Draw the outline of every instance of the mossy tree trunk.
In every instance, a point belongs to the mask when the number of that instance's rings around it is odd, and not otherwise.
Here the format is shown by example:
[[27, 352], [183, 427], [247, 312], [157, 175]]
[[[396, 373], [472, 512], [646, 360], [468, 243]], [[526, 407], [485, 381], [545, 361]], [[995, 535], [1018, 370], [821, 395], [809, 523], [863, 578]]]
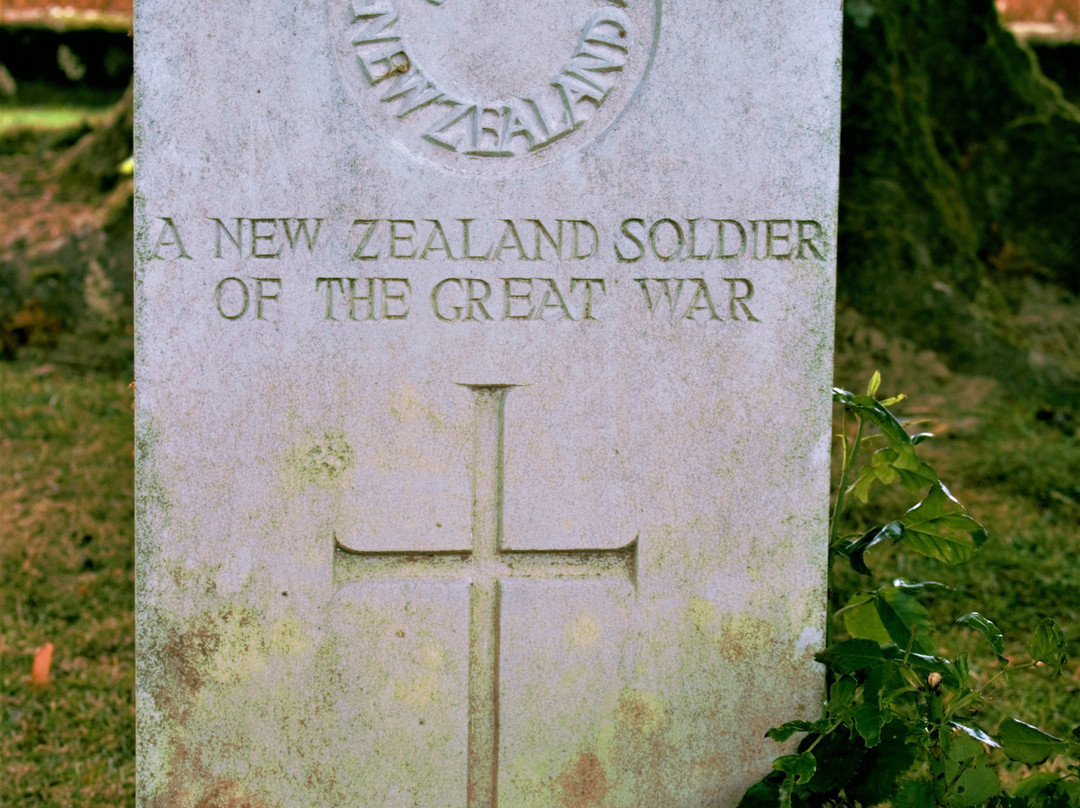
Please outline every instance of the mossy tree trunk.
[[116, 103], [103, 123], [80, 138], [60, 159], [57, 166], [63, 193], [88, 197], [98, 197], [111, 191], [123, 180], [122, 164], [132, 155], [133, 113], [133, 90], [130, 84], [122, 98]]
[[942, 353], [957, 369], [1007, 379], [1013, 389], [1060, 403], [1080, 401], [1080, 380], [1052, 363], [1032, 367], [1024, 335], [1009, 323], [1025, 278], [1080, 290], [1080, 113], [1039, 70], [1033, 55], [999, 25], [991, 0], [953, 3], [936, 0], [848, 0], [845, 6], [845, 37], [839, 273], [841, 297], [884, 327]]

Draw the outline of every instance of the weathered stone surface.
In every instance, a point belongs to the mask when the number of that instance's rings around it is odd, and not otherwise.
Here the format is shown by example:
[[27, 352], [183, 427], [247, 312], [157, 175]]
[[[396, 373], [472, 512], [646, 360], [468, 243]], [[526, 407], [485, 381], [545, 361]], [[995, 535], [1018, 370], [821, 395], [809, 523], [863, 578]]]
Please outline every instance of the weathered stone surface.
[[137, 423], [139, 480], [139, 792], [142, 806], [593, 807], [731, 805], [775, 753], [763, 732], [779, 720], [816, 709], [822, 681], [810, 660], [823, 635], [839, 73], [839, 6], [822, 2], [553, 2], [527, 12], [494, 0], [333, 0], [326, 4], [145, 3], [137, 6]]

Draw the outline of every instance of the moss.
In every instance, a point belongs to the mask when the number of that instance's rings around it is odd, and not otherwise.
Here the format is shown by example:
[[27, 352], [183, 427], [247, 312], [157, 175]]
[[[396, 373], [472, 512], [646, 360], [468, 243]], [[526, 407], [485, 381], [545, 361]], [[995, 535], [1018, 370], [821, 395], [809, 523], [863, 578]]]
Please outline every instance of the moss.
[[324, 486], [334, 485], [352, 467], [354, 460], [354, 451], [341, 430], [328, 430], [319, 435], [312, 435], [305, 438], [287, 454], [287, 465], [305, 481]]

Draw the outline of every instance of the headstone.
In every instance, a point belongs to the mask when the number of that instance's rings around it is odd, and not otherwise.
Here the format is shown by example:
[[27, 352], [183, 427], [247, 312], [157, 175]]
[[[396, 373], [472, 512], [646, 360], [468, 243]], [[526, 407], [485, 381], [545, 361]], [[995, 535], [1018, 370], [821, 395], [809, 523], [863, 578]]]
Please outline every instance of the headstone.
[[495, 0], [141, 1], [136, 8], [138, 603], [138, 789], [141, 806], [509, 808], [731, 806], [778, 752], [766, 729], [819, 708], [823, 677], [811, 658], [823, 643], [841, 4], [822, 0], [554, 0], [533, 6]]

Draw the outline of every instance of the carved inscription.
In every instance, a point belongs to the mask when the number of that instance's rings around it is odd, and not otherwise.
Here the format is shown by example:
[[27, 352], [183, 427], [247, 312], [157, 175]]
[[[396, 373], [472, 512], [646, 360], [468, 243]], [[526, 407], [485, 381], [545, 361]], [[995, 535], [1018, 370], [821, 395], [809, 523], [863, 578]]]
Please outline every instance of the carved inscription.
[[357, 65], [367, 85], [382, 103], [390, 106], [397, 120], [414, 118], [421, 121], [420, 138], [444, 150], [481, 158], [508, 158], [536, 152], [573, 133], [587, 123], [606, 102], [635, 47], [633, 23], [623, 0], [610, 0], [585, 18], [576, 43], [567, 42], [567, 58], [555, 77], [540, 81], [532, 92], [507, 98], [470, 98], [433, 82], [421, 67], [416, 50], [407, 41], [400, 27], [398, 5], [388, 0], [352, 0], [349, 34]]
[[730, 219], [684, 219], [662, 218], [649, 222], [640, 218], [628, 218], [621, 223], [614, 247], [617, 260], [624, 263], [634, 263], [648, 256], [664, 262], [675, 260], [723, 260], [747, 257], [754, 259], [795, 260], [824, 260], [822, 226], [815, 220], [772, 219], [741, 221]]
[[[281, 258], [286, 248], [291, 255], [304, 246], [309, 253], [316, 248], [324, 219], [320, 218], [253, 218], [237, 217], [227, 223], [216, 217], [209, 220], [215, 224], [214, 231], [215, 259], [233, 255], [264, 259]], [[230, 247], [235, 249], [235, 253], [230, 253]]]
[[430, 294], [432, 309], [437, 319], [444, 322], [510, 320], [596, 320], [594, 303], [606, 292], [604, 278], [571, 278], [567, 287], [562, 287], [552, 278], [507, 277], [495, 279], [494, 283], [478, 278], [450, 278], [439, 280]]
[[471, 261], [497, 261], [515, 259], [529, 261], [552, 260], [581, 260], [597, 255], [600, 241], [596, 227], [585, 219], [558, 219], [546, 222], [537, 219], [480, 221], [472, 218], [450, 219], [358, 219], [353, 222], [352, 236], [357, 246], [352, 252], [353, 260], [370, 261], [389, 259]]
[[[638, 316], [676, 323], [761, 323], [761, 300], [755, 300], [755, 277], [777, 262], [825, 262], [828, 240], [822, 224], [810, 218], [630, 217], [604, 228], [585, 218], [354, 218], [336, 222], [328, 217], [265, 216], [209, 217], [195, 226], [161, 215], [146, 260], [176, 263], [203, 259], [227, 265], [210, 292], [216, 313], [226, 321], [280, 322], [284, 299], [298, 294], [314, 296], [310, 310], [326, 322], [389, 323], [423, 316], [444, 324], [542, 323], [588, 323], [603, 320], [613, 295], [635, 294]], [[427, 264], [443, 266], [443, 272], [420, 271]]]
[[325, 284], [326, 298], [325, 320], [337, 321], [346, 318], [354, 321], [391, 320], [407, 318], [409, 311], [408, 297], [411, 291], [410, 281], [406, 278], [372, 277], [321, 277], [316, 279], [316, 289]]
[[266, 316], [270, 302], [278, 301], [282, 285], [282, 279], [277, 277], [254, 277], [243, 279], [239, 277], [230, 276], [221, 280], [215, 288], [214, 295], [218, 313], [226, 320], [237, 320], [252, 312], [256, 320], [274, 320], [274, 317]]
[[[635, 278], [644, 295], [648, 311], [654, 315], [666, 313], [672, 320], [684, 319], [689, 320], [703, 319], [722, 320], [714, 301], [714, 295], [704, 277], [690, 278]], [[752, 322], [761, 322], [749, 309], [749, 301], [754, 295], [754, 286], [748, 278], [722, 278], [728, 285], [726, 300], [728, 317], [736, 322], [742, 319]]]
[[432, 0], [330, 0], [330, 32], [340, 73], [362, 112], [357, 122], [381, 132], [415, 155], [457, 171], [485, 175], [521, 172], [582, 148], [608, 129], [631, 102], [652, 64], [660, 32], [661, 0], [548, 0], [536, 6], [493, 0], [446, 1]]

